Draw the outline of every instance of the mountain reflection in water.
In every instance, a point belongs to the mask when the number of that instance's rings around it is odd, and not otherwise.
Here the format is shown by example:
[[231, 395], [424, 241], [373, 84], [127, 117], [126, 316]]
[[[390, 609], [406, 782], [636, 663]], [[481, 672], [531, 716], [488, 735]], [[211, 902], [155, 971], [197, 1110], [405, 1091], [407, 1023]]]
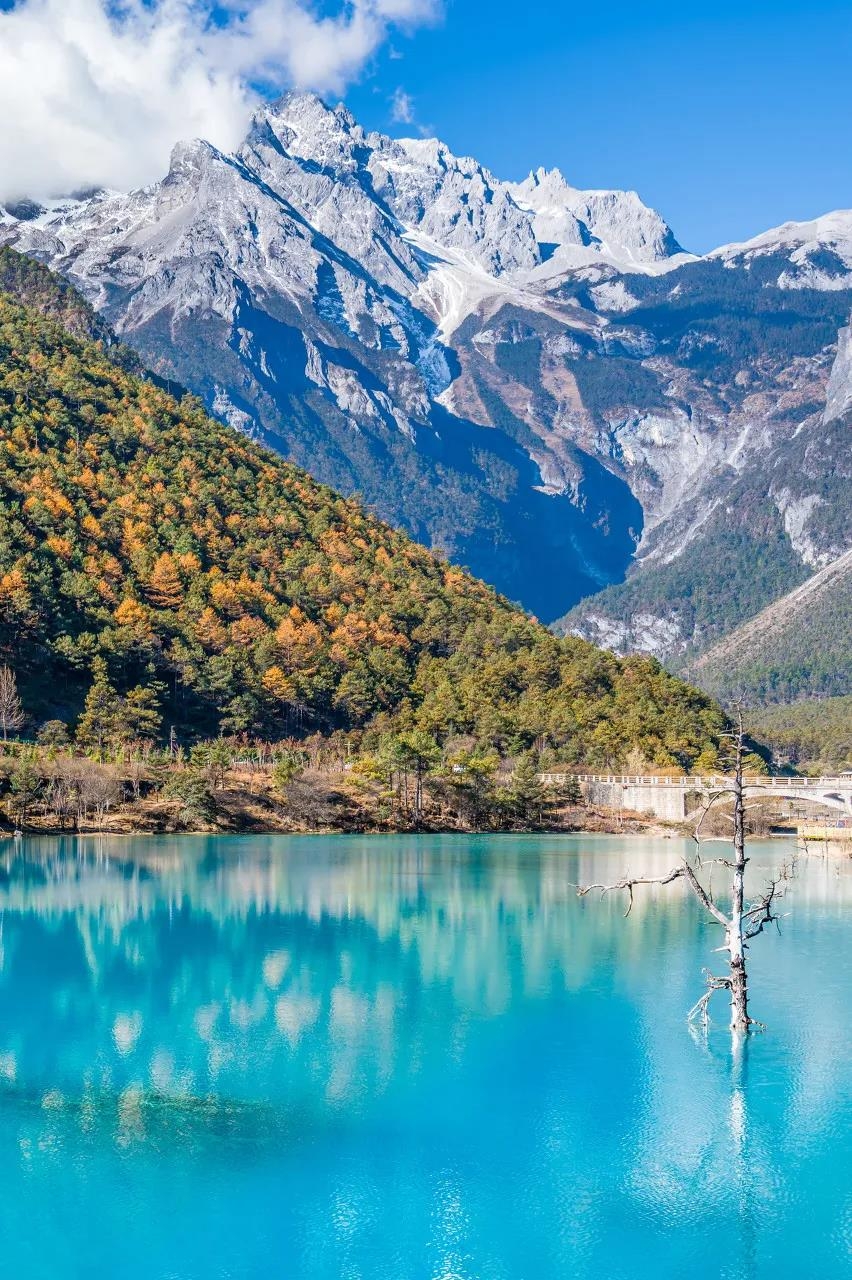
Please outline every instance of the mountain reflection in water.
[[[577, 900], [574, 885], [641, 869], [666, 871], [681, 849], [676, 841], [528, 837], [206, 838], [11, 840], [0, 858], [0, 1172], [5, 1190], [0, 1219], [18, 1274], [133, 1276], [632, 1276], [851, 1275], [849, 973], [852, 864], [812, 858], [799, 865], [781, 935], [752, 946], [752, 1002], [769, 1029], [733, 1060], [722, 999], [709, 1036], [690, 1035], [684, 1021], [719, 941], [681, 885], [639, 892], [629, 920], [618, 898]], [[781, 842], [753, 846], [753, 882], [790, 852]], [[733, 1253], [720, 1264], [714, 1242], [735, 1222]], [[81, 1224], [96, 1215], [97, 1240]]]

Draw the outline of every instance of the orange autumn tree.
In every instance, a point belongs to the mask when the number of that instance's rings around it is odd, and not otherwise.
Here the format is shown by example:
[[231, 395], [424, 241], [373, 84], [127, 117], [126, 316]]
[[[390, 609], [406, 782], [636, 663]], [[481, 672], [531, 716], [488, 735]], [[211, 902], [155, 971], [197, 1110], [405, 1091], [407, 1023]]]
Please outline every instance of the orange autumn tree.
[[162, 609], [178, 609], [183, 598], [183, 586], [177, 562], [171, 553], [164, 551], [156, 558], [146, 583], [146, 594], [154, 605]]

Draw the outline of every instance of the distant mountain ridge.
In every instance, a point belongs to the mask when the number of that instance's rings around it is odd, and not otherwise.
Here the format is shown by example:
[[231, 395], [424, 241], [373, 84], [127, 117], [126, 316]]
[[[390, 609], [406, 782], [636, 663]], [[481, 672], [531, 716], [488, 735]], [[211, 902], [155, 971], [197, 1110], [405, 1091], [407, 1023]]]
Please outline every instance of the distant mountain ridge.
[[[699, 258], [683, 251], [665, 220], [631, 192], [576, 190], [556, 171], [537, 170], [521, 183], [505, 182], [433, 139], [396, 140], [363, 130], [344, 107], [329, 109], [312, 95], [293, 94], [257, 112], [241, 149], [227, 156], [202, 141], [178, 144], [165, 180], [141, 191], [8, 210], [0, 216], [0, 239], [53, 265], [75, 283], [149, 365], [198, 393], [213, 412], [347, 493], [358, 492], [381, 515], [480, 574], [549, 621], [586, 598], [564, 625], [619, 649], [641, 647], [680, 661], [755, 612], [849, 546], [848, 492], [837, 428], [852, 392], [848, 341], [837, 339], [852, 310], [852, 212], [792, 225]], [[739, 591], [733, 607], [717, 608], [719, 546]]]
[[852, 549], [829, 564], [703, 653], [690, 667], [690, 674], [698, 684], [728, 701], [738, 700], [750, 704], [790, 702], [809, 697], [838, 697], [852, 693]]

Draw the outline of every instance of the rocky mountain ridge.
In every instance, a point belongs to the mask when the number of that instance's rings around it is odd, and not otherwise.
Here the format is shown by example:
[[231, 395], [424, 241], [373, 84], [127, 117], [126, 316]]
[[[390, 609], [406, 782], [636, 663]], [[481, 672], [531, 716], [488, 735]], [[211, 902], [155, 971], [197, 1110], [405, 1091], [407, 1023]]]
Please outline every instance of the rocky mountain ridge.
[[[521, 183], [502, 182], [473, 159], [456, 156], [437, 140], [396, 140], [364, 131], [343, 106], [330, 110], [312, 95], [291, 95], [257, 112], [241, 149], [228, 157], [202, 141], [177, 145], [165, 180], [141, 191], [4, 211], [0, 239], [62, 270], [155, 370], [198, 391], [212, 410], [346, 492], [359, 492], [382, 515], [472, 568], [549, 621], [587, 596], [565, 625], [620, 648], [645, 647], [675, 658], [713, 639], [719, 538], [727, 549], [740, 599], [718, 625], [734, 626], [849, 545], [848, 509], [833, 444], [852, 389], [848, 337], [837, 341], [852, 309], [852, 212], [787, 227], [700, 258], [684, 253], [665, 221], [631, 192], [579, 192], [556, 171], [537, 170]], [[771, 550], [765, 572], [749, 574], [757, 544]]]

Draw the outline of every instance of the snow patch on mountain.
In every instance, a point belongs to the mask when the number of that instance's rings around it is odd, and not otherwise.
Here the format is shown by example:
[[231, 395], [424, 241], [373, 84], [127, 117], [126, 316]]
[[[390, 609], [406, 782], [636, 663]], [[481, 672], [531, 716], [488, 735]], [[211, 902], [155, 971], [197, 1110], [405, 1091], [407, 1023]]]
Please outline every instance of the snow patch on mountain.
[[836, 357], [832, 366], [827, 389], [826, 404], [823, 420], [826, 424], [842, 417], [852, 409], [852, 327], [846, 326], [839, 331]]
[[852, 210], [838, 210], [808, 221], [786, 223], [743, 242], [724, 245], [707, 255], [709, 260], [721, 260], [727, 267], [748, 266], [756, 260], [779, 258], [778, 287], [791, 289], [843, 290], [852, 287]]
[[640, 305], [639, 301], [629, 290], [623, 278], [604, 282], [590, 289], [590, 296], [598, 309], [605, 312], [625, 313]]
[[596, 319], [571, 300], [565, 302], [550, 297], [547, 291], [537, 287], [528, 274], [523, 272], [495, 276], [490, 273], [469, 254], [459, 249], [446, 247], [419, 230], [405, 232], [405, 239], [428, 265], [427, 273], [418, 286], [415, 297], [424, 310], [436, 320], [441, 340], [447, 342], [469, 316], [476, 313], [486, 316], [494, 314], [503, 306], [509, 304], [522, 308], [551, 315], [563, 321], [568, 319], [584, 328], [597, 328]]

